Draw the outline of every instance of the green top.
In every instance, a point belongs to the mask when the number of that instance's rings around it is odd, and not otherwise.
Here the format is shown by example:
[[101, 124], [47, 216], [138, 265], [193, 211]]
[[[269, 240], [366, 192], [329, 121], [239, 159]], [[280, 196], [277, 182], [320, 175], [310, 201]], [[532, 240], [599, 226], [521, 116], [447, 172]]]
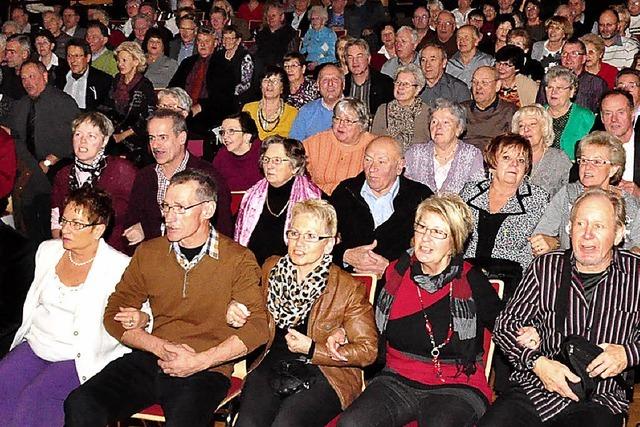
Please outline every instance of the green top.
[[107, 49], [97, 58], [98, 59], [93, 60], [91, 65], [95, 68], [104, 72], [114, 77], [118, 72], [117, 64], [115, 56], [113, 52]]

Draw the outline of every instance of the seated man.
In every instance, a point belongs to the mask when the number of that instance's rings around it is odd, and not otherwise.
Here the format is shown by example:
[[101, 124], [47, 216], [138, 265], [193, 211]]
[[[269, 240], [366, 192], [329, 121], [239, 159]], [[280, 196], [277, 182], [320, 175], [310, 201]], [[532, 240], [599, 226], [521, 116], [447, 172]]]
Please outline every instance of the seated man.
[[481, 150], [496, 136], [510, 131], [512, 117], [517, 109], [515, 105], [499, 98], [498, 93], [501, 87], [498, 72], [494, 67], [482, 66], [474, 72], [471, 84], [472, 99], [463, 103], [467, 116], [467, 130], [463, 141], [475, 146]]
[[321, 68], [318, 74], [317, 82], [321, 98], [315, 100], [308, 103], [301, 107], [293, 123], [288, 137], [302, 141], [319, 132], [329, 129], [332, 123], [333, 108], [338, 101], [342, 98], [345, 78], [344, 74], [340, 68], [333, 64], [327, 64]]
[[[186, 170], [173, 176], [161, 205], [167, 228], [166, 236], [145, 243], [139, 247], [108, 302], [104, 316], [104, 326], [111, 335], [135, 350], [109, 364], [100, 372], [70, 394], [65, 403], [65, 426], [101, 426], [125, 418], [157, 401], [162, 406], [169, 425], [212, 426], [214, 411], [228, 391], [234, 361], [268, 341], [268, 327], [263, 299], [259, 285], [260, 271], [252, 253], [216, 231], [208, 222], [216, 210], [216, 185], [208, 174], [194, 170]], [[153, 333], [149, 333], [130, 320], [122, 323], [113, 318], [126, 307], [139, 309], [149, 299], [154, 318]], [[251, 312], [251, 317], [243, 327], [234, 329], [225, 324], [225, 312], [231, 299], [243, 303]]]
[[471, 95], [469, 88], [465, 83], [449, 74], [445, 72], [448, 62], [446, 53], [443, 47], [435, 43], [429, 43], [419, 52], [421, 68], [425, 77], [426, 85], [420, 97], [427, 104], [432, 108], [438, 98], [444, 98], [457, 103], [461, 103], [470, 99]]
[[113, 77], [118, 73], [117, 62], [113, 51], [109, 50], [107, 47], [109, 40], [109, 31], [108, 27], [98, 21], [90, 21], [87, 30], [85, 38], [90, 47], [91, 53], [91, 63], [92, 67], [104, 72]]
[[363, 163], [364, 171], [357, 176], [346, 180], [339, 184], [330, 197], [330, 201], [335, 208], [338, 216], [338, 230], [341, 240], [334, 250], [334, 261], [340, 265], [341, 261], [359, 273], [373, 273], [381, 277], [389, 262], [396, 259], [410, 247], [410, 241], [413, 235], [413, 224], [411, 220], [418, 205], [433, 193], [426, 185], [405, 178], [402, 174], [405, 163], [402, 144], [390, 137], [384, 136], [375, 139], [368, 144]]
[[[499, 396], [477, 425], [481, 427], [520, 426], [579, 426], [618, 427], [623, 424], [629, 402], [622, 387], [615, 377], [627, 369], [640, 364], [640, 344], [636, 314], [640, 309], [640, 285], [639, 280], [640, 258], [616, 248], [625, 233], [625, 202], [614, 193], [596, 189], [587, 191], [577, 199], [571, 210], [570, 232], [573, 249], [548, 253], [533, 260], [514, 295], [496, 321], [493, 338], [516, 369], [510, 378], [513, 387]], [[593, 393], [580, 400], [574, 391], [582, 379], [565, 364], [557, 359], [563, 338], [571, 334], [579, 335], [604, 350], [586, 366], [586, 373], [597, 380]], [[522, 335], [522, 328], [534, 326], [535, 330]]]
[[186, 149], [187, 130], [184, 117], [179, 112], [168, 110], [157, 110], [148, 120], [149, 145], [156, 164], [149, 165], [140, 170], [137, 175], [133, 186], [126, 221], [126, 228], [124, 235], [131, 245], [160, 236], [164, 228], [162, 213], [158, 206], [159, 201], [163, 200], [170, 180], [173, 175], [188, 168], [200, 170], [209, 175], [215, 180], [217, 193], [217, 219], [215, 220], [216, 230], [224, 235], [233, 236], [233, 227], [230, 210], [230, 193], [223, 178], [218, 174], [210, 163], [190, 155]]

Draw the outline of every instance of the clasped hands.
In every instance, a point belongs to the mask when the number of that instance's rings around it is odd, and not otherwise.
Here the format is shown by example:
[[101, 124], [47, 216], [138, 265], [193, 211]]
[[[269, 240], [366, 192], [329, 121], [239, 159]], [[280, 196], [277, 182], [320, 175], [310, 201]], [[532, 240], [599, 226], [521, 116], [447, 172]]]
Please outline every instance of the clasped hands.
[[343, 259], [347, 264], [351, 265], [356, 273], [370, 273], [375, 274], [379, 279], [383, 276], [386, 269], [390, 262], [385, 258], [373, 251], [377, 247], [377, 242], [375, 239], [371, 244], [359, 246], [354, 248], [348, 249], [344, 252]]
[[[533, 371], [542, 382], [546, 390], [553, 392], [577, 402], [579, 399], [571, 389], [567, 381], [574, 383], [580, 382], [580, 377], [575, 374], [563, 363], [541, 356], [535, 362]], [[622, 345], [605, 343], [597, 344], [604, 350], [586, 367], [590, 377], [600, 377], [604, 379], [614, 377], [624, 371], [629, 366], [625, 350]], [[540, 344], [540, 336], [535, 328], [527, 326], [518, 330], [517, 344], [521, 347], [536, 350]]]

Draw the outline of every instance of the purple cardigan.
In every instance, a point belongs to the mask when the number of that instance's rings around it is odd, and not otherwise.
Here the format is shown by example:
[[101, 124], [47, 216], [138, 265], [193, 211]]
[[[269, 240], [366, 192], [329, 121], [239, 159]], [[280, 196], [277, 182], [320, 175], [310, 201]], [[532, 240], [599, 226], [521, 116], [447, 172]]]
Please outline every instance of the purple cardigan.
[[417, 181], [426, 185], [435, 193], [451, 192], [459, 194], [466, 182], [480, 180], [485, 178], [482, 152], [475, 146], [459, 141], [450, 169], [447, 176], [440, 189], [437, 189], [434, 174], [434, 142], [430, 141], [422, 144], [415, 144], [409, 147], [405, 154], [406, 165], [405, 176], [410, 179]]
[[[128, 246], [128, 242], [121, 236], [125, 228], [124, 222], [136, 173], [135, 167], [127, 160], [114, 156], [108, 156], [105, 168], [99, 176], [96, 187], [105, 191], [111, 196], [114, 213], [111, 230], [105, 237], [106, 242], [114, 248], [131, 256], [132, 248]], [[56, 174], [52, 190], [51, 207], [59, 209], [60, 215], [62, 215], [64, 202], [69, 193], [69, 179], [70, 169], [75, 165], [72, 163], [65, 166]]]
[[[163, 219], [157, 201], [157, 194], [158, 186], [155, 168], [156, 164], [151, 164], [139, 170], [134, 183], [126, 221], [126, 228], [140, 222], [147, 240], [160, 236]], [[191, 154], [185, 167], [200, 170], [212, 176], [215, 180], [218, 187], [217, 191], [218, 199], [215, 217], [215, 229], [228, 237], [233, 237], [233, 223], [231, 219], [230, 202], [230, 193], [226, 183], [222, 177], [211, 164]]]
[[259, 164], [261, 141], [257, 138], [252, 142], [250, 150], [246, 153], [240, 156], [233, 154], [224, 146], [220, 148], [213, 161], [214, 168], [223, 176], [226, 181], [230, 191], [246, 191], [263, 178], [262, 171]]

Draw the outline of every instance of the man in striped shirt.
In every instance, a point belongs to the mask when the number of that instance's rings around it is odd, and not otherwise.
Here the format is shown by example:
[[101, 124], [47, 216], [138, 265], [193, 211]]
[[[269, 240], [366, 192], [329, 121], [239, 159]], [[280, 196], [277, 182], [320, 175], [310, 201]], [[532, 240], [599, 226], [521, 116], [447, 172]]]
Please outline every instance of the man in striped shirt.
[[[494, 339], [516, 369], [510, 377], [513, 387], [501, 395], [477, 426], [578, 426], [619, 427], [628, 409], [628, 403], [623, 388], [613, 379], [627, 368], [640, 363], [640, 257], [615, 248], [623, 238], [625, 212], [623, 199], [614, 194], [598, 189], [588, 191], [576, 200], [571, 212], [571, 273], [566, 280], [568, 300], [562, 316], [559, 303], [560, 288], [565, 255], [560, 251], [552, 252], [535, 259], [528, 269], [516, 292], [496, 321]], [[591, 377], [602, 377], [591, 396], [581, 402], [568, 384], [578, 383], [581, 379], [564, 364], [554, 360], [560, 351], [562, 339], [571, 334], [580, 335], [605, 350], [586, 367]], [[530, 331], [523, 335], [523, 327], [534, 326], [537, 334]]]

